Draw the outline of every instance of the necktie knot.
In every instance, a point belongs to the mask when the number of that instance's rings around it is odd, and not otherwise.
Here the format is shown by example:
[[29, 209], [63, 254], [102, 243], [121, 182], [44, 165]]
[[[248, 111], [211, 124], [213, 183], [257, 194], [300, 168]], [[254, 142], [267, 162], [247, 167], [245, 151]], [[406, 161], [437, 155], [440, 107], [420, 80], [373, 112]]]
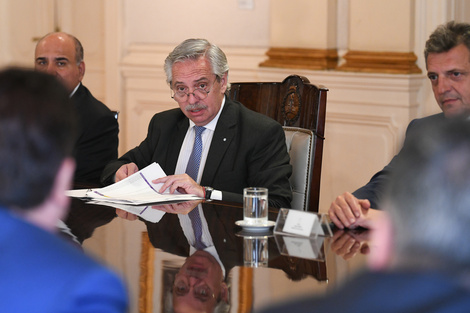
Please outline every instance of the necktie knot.
[[202, 133], [205, 129], [205, 127], [201, 126], [194, 126], [195, 131], [196, 135], [196, 137], [201, 136]]
[[199, 169], [200, 161], [202, 153], [203, 148], [202, 141], [202, 133], [205, 129], [205, 127], [201, 126], [194, 126], [195, 134], [195, 136], [193, 148], [187, 165], [186, 172], [193, 180], [197, 182], [197, 180]]

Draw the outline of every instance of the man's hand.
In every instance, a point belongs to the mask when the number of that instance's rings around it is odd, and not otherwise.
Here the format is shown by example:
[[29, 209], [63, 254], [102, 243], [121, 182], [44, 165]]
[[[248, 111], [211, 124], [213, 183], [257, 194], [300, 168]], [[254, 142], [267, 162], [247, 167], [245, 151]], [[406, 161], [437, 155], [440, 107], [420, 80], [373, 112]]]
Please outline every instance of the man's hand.
[[123, 219], [124, 219], [128, 220], [133, 221], [137, 220], [138, 216], [134, 214], [121, 209], [117, 209], [116, 207], [116, 212], [117, 216]]
[[204, 189], [193, 180], [189, 175], [185, 174], [181, 174], [177, 175], [171, 175], [157, 179], [152, 181], [153, 184], [164, 183], [159, 191], [161, 193], [162, 193], [169, 188], [169, 192], [173, 194], [176, 190], [181, 193], [192, 194], [196, 195], [200, 197], [204, 197]]
[[366, 227], [365, 221], [370, 210], [370, 204], [369, 200], [364, 200], [358, 199], [349, 192], [346, 192], [336, 198], [334, 202], [330, 206], [328, 213], [330, 218], [337, 227], [341, 229], [348, 228], [354, 228], [359, 226]]
[[337, 230], [333, 235], [331, 246], [332, 251], [346, 260], [353, 258], [358, 252], [362, 254], [369, 254], [370, 250], [368, 242], [368, 231], [357, 232], [357, 230]]
[[139, 171], [139, 170], [136, 164], [134, 163], [129, 163], [121, 166], [118, 170], [115, 175], [115, 182], [117, 182], [122, 180], [135, 173]]

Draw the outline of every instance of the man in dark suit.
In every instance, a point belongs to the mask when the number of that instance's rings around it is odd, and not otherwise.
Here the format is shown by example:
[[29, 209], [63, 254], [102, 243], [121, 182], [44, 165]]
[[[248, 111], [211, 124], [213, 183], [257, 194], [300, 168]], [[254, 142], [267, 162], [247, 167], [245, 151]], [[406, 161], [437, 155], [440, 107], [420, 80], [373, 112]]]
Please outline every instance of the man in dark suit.
[[361, 273], [323, 298], [300, 299], [265, 311], [270, 313], [281, 312], [379, 312], [383, 313], [402, 312], [436, 312], [445, 313], [468, 312], [470, 307], [470, 246], [467, 242], [470, 219], [470, 123], [466, 121], [449, 119], [443, 123], [423, 125], [420, 130], [410, 134], [407, 138], [409, 145], [396, 162], [381, 203], [383, 210], [375, 222], [375, 226], [372, 230], [370, 250], [368, 257], [369, 270]]
[[76, 122], [73, 108], [69, 103], [69, 94], [55, 78], [46, 74], [32, 71], [11, 69], [0, 72], [0, 250], [2, 254], [0, 261], [1, 274], [0, 285], [0, 312], [126, 312], [128, 304], [127, 296], [124, 286], [117, 276], [85, 255], [83, 251], [57, 235], [57, 223], [66, 216], [70, 199], [64, 193], [70, 188], [75, 168], [75, 163], [72, 156]]
[[[220, 48], [202, 39], [189, 39], [180, 44], [170, 53], [165, 62], [167, 80], [173, 93], [172, 98], [178, 103], [180, 108], [158, 113], [151, 119], [147, 137], [141, 144], [107, 166], [102, 176], [102, 183], [107, 184], [119, 181], [153, 162], [158, 162], [168, 176], [154, 181], [154, 183], [163, 183], [162, 191], [168, 189], [172, 192], [178, 190], [215, 200], [237, 201], [241, 203], [243, 188], [248, 186], [267, 187], [269, 191], [269, 202], [272, 207], [289, 207], [292, 195], [288, 179], [292, 171], [285, 142], [285, 136], [281, 125], [274, 120], [245, 108], [242, 104], [231, 100], [224, 94], [229, 87], [228, 78], [228, 66], [225, 54]], [[195, 140], [195, 130], [203, 125], [202, 138], [202, 155], [197, 180], [186, 174], [186, 168]]]
[[352, 193], [346, 192], [336, 198], [332, 203], [328, 212], [331, 219], [338, 228], [372, 227], [376, 218], [381, 214], [380, 203], [384, 193], [384, 187], [389, 180], [397, 161], [401, 158], [408, 146], [408, 137], [428, 125], [437, 125], [448, 119], [467, 119], [470, 115], [470, 24], [450, 22], [440, 26], [435, 30], [426, 43], [425, 51], [426, 67], [436, 101], [443, 112], [435, 115], [412, 121], [407, 128], [405, 141], [402, 149], [384, 169], [375, 174], [367, 184]]
[[35, 69], [57, 76], [65, 85], [77, 110], [79, 123], [79, 130], [74, 152], [77, 165], [75, 176], [75, 182], [82, 183], [99, 183], [100, 176], [105, 166], [108, 162], [117, 158], [118, 154], [118, 134], [119, 130], [117, 120], [114, 113], [109, 110], [103, 103], [97, 100], [81, 82], [85, 73], [85, 68], [83, 47], [78, 39], [71, 35], [59, 32], [49, 34], [38, 41], [35, 51]]

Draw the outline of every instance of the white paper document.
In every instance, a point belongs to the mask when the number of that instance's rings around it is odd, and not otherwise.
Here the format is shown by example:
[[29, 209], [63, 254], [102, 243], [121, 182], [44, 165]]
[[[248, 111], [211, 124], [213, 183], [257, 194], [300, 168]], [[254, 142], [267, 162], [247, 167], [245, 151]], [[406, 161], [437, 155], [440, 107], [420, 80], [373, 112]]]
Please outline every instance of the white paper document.
[[160, 193], [158, 191], [163, 184], [153, 184], [152, 180], [166, 176], [160, 165], [154, 162], [138, 172], [128, 177], [123, 180], [109, 186], [103, 188], [70, 190], [65, 193], [70, 197], [85, 198], [94, 201], [98, 201], [104, 203], [109, 203], [129, 205], [140, 205], [155, 204], [164, 202], [179, 201], [196, 200], [203, 199], [195, 195], [187, 194], [183, 194], [176, 192], [172, 194], [167, 191]]

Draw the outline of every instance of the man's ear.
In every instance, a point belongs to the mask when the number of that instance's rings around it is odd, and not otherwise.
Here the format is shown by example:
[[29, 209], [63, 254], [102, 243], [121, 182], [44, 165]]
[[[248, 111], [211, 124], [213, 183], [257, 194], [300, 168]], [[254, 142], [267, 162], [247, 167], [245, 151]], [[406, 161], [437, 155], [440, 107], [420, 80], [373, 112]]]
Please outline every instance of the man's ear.
[[227, 90], [228, 78], [228, 72], [224, 73], [224, 74], [220, 80], [221, 88], [221, 93], [223, 94]]
[[224, 302], [228, 304], [229, 302], [229, 290], [227, 284], [224, 282], [222, 282], [221, 288], [221, 292], [220, 294], [221, 298]]
[[65, 195], [65, 191], [71, 188], [75, 169], [75, 161], [71, 158], [66, 158], [61, 164], [55, 177], [53, 185], [49, 194], [41, 204], [24, 212], [24, 216], [26, 220], [42, 228], [55, 233], [58, 220], [63, 219], [66, 215], [68, 211], [70, 202], [70, 198]]
[[85, 63], [83, 60], [78, 66], [80, 76], [79, 81], [80, 79], [80, 83], [82, 81], [85, 74], [85, 70], [86, 68]]
[[75, 167], [75, 163], [74, 159], [70, 158], [66, 158], [62, 163], [57, 173], [52, 190], [50, 195], [56, 206], [67, 209], [70, 202], [70, 198], [65, 195], [65, 191], [71, 189], [74, 175]]
[[393, 229], [391, 220], [389, 215], [384, 211], [377, 219], [375, 224], [371, 230], [371, 246], [370, 253], [368, 257], [368, 263], [369, 267], [373, 270], [385, 270], [390, 264], [393, 254]]

